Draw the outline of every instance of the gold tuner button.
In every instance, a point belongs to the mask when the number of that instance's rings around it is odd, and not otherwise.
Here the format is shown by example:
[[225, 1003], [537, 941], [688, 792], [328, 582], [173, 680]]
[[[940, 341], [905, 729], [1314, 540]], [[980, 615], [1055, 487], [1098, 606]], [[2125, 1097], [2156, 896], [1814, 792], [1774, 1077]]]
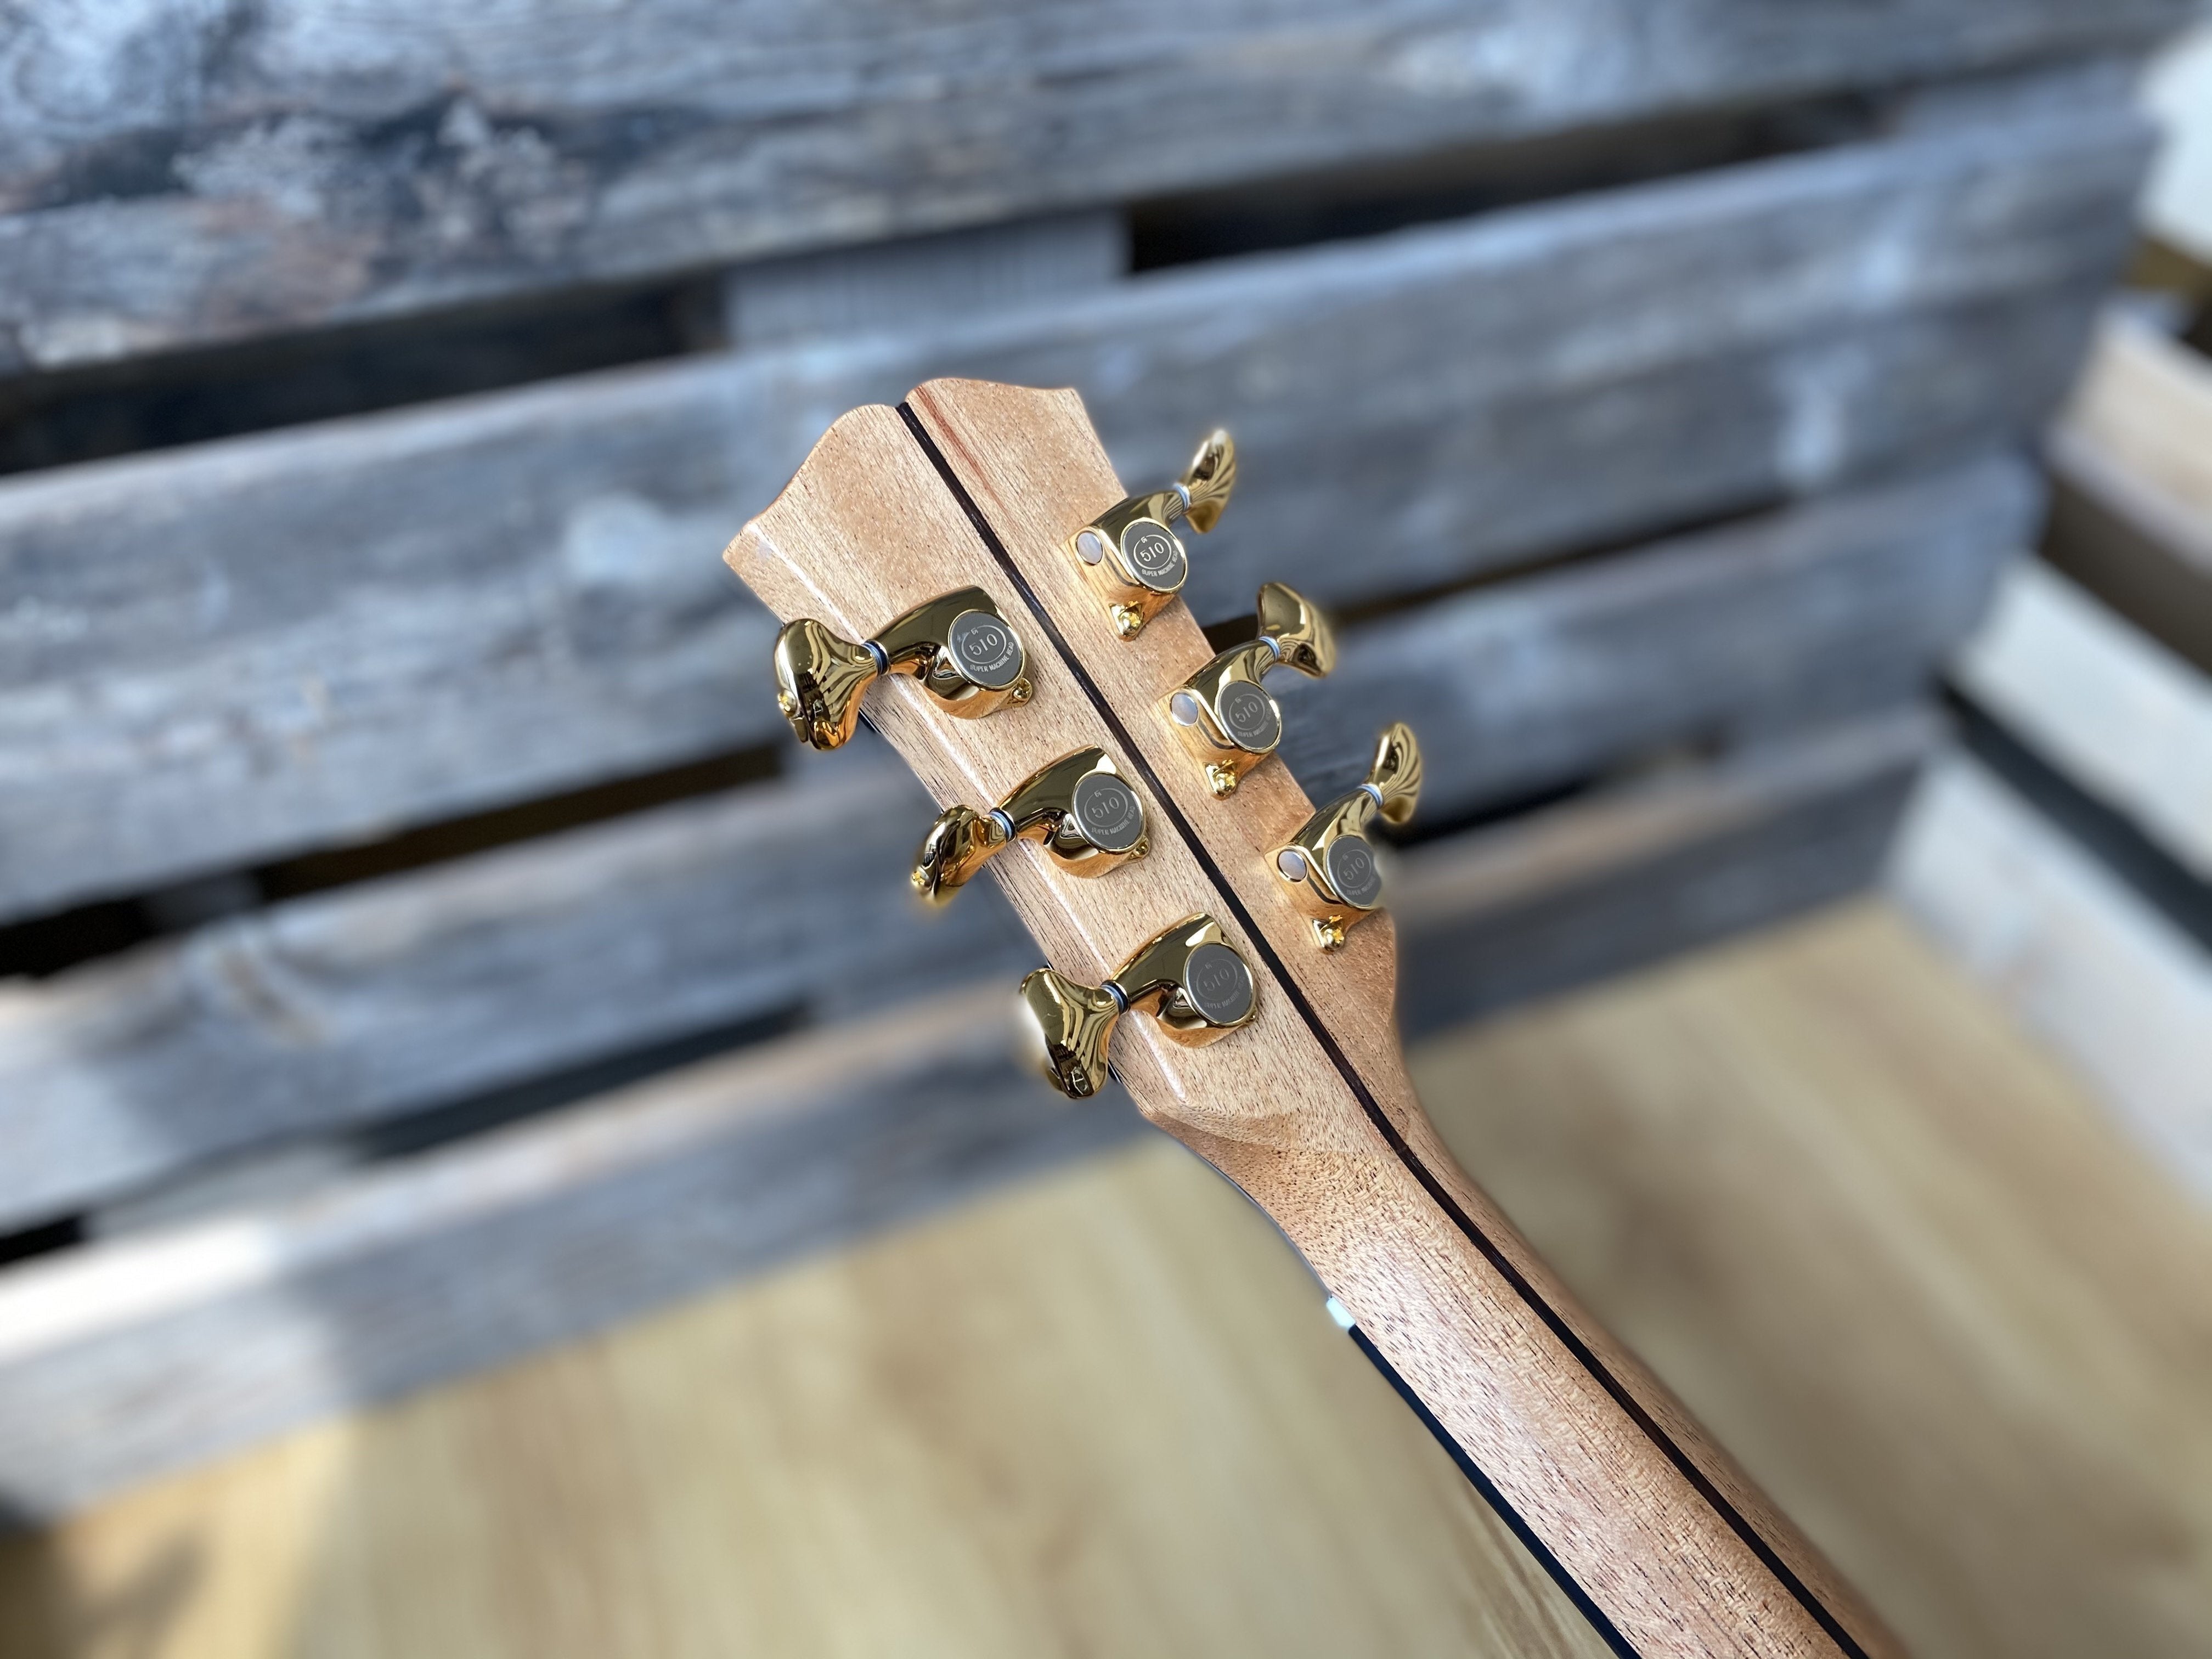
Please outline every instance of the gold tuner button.
[[1356, 789], [1316, 811], [1290, 841], [1273, 853], [1273, 866], [1294, 904], [1309, 918], [1316, 943], [1326, 951], [1342, 946], [1348, 929], [1374, 912], [1383, 898], [1382, 872], [1376, 849], [1364, 833], [1378, 814], [1394, 827], [1407, 823], [1415, 810], [1421, 784], [1422, 763], [1417, 741], [1409, 726], [1397, 721], [1382, 732], [1367, 777]]
[[1079, 877], [1100, 876], [1147, 853], [1149, 843], [1143, 800], [1101, 749], [1086, 746], [1038, 769], [987, 812], [958, 804], [941, 813], [924, 838], [910, 878], [915, 891], [933, 904], [944, 904], [996, 853], [1018, 838], [1039, 841], [1058, 866]]
[[1071, 1099], [1094, 1096], [1108, 1080], [1109, 1037], [1121, 1014], [1133, 1008], [1154, 1016], [1166, 1036], [1188, 1047], [1205, 1046], [1251, 1021], [1258, 1001], [1255, 981], [1249, 967], [1212, 917], [1200, 914], [1185, 918], [1146, 941], [1101, 988], [1086, 987], [1049, 969], [1034, 969], [1020, 984], [1018, 1002], [1035, 1059], [1048, 1081]]
[[1032, 690], [1022, 641], [983, 589], [967, 586], [931, 600], [892, 620], [871, 640], [857, 643], [842, 638], [813, 618], [797, 618], [780, 630], [773, 654], [778, 705], [800, 741], [819, 750], [836, 749], [850, 739], [859, 719], [862, 695], [872, 681], [889, 674], [914, 676], [955, 715], [974, 719], [1029, 701]]
[[1167, 718], [1205, 771], [1213, 794], [1224, 798], [1235, 792], [1243, 775], [1274, 751], [1283, 730], [1279, 705], [1261, 686], [1262, 675], [1275, 666], [1288, 666], [1315, 678], [1329, 673], [1336, 658], [1333, 631], [1322, 611], [1284, 584], [1263, 584], [1258, 596], [1259, 638], [1221, 653], [1164, 701]]
[[1127, 498], [1069, 537], [1066, 544], [1105, 605], [1118, 635], [1133, 640], [1150, 619], [1172, 601], [1187, 580], [1189, 562], [1182, 544], [1170, 526], [1179, 518], [1203, 534], [1214, 528], [1234, 488], [1237, 465], [1234, 443], [1225, 430], [1216, 430], [1204, 441], [1180, 481], [1161, 490]]

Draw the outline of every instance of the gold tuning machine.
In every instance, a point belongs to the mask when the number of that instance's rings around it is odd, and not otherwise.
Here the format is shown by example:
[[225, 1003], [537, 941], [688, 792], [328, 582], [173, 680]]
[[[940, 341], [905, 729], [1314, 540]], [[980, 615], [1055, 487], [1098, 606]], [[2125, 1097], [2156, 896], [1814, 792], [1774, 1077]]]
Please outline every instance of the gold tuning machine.
[[1034, 969], [1021, 983], [1018, 1000], [1036, 1060], [1048, 1080], [1071, 1099], [1095, 1096], [1107, 1081], [1110, 1035], [1121, 1015], [1132, 1008], [1153, 1015], [1168, 1037], [1189, 1047], [1205, 1046], [1251, 1021], [1256, 1006], [1256, 985], [1251, 971], [1212, 917], [1200, 914], [1185, 918], [1146, 941], [1101, 988], [1086, 987], [1049, 969]]
[[916, 678], [956, 716], [980, 719], [1008, 704], [1025, 703], [1032, 693], [1023, 644], [984, 589], [969, 586], [942, 595], [895, 618], [870, 640], [857, 643], [842, 638], [813, 618], [799, 618], [786, 625], [776, 638], [773, 655], [778, 705], [800, 741], [825, 751], [841, 746], [853, 736], [866, 687], [880, 677], [902, 673]]
[[1070, 537], [1066, 545], [1105, 604], [1118, 635], [1133, 640], [1150, 619], [1171, 602], [1185, 583], [1188, 569], [1187, 552], [1170, 526], [1180, 518], [1202, 534], [1213, 529], [1234, 489], [1237, 466], [1234, 442], [1225, 430], [1217, 430], [1205, 440], [1180, 480], [1163, 489], [1125, 499]]
[[1213, 794], [1224, 798], [1235, 792], [1243, 775], [1274, 751], [1282, 731], [1280, 708], [1261, 684], [1263, 674], [1275, 666], [1288, 666], [1315, 678], [1329, 673], [1336, 659], [1333, 630], [1320, 610], [1282, 583], [1263, 584], [1258, 596], [1259, 638], [1222, 652], [1164, 700], [1167, 716], [1205, 772]]
[[1275, 869], [1294, 903], [1309, 917], [1316, 943], [1326, 951], [1342, 946], [1348, 928], [1374, 912], [1382, 901], [1383, 882], [1375, 848], [1364, 833], [1377, 815], [1393, 826], [1407, 823], [1415, 810], [1422, 781], [1422, 763], [1417, 740], [1408, 725], [1396, 721], [1382, 732], [1366, 780], [1352, 791], [1318, 810], [1273, 856]]
[[927, 902], [943, 905], [996, 853], [1022, 837], [1040, 841], [1059, 866], [1078, 876], [1100, 876], [1146, 853], [1149, 845], [1143, 801], [1102, 749], [1086, 746], [1051, 763], [1026, 779], [995, 806], [981, 812], [958, 804], [941, 814], [925, 836], [910, 877], [914, 888]]

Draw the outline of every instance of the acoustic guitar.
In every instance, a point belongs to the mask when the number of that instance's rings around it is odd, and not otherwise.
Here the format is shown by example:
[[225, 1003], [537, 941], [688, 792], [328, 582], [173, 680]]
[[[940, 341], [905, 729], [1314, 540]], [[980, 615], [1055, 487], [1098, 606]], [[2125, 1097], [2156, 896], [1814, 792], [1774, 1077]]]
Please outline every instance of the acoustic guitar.
[[1365, 781], [1317, 809], [1274, 752], [1284, 724], [1269, 673], [1328, 674], [1335, 650], [1327, 617], [1278, 583], [1260, 590], [1255, 637], [1217, 653], [1179, 598], [1192, 554], [1185, 535], [1212, 529], [1235, 488], [1235, 446], [1216, 433], [1180, 481], [1136, 496], [1123, 490], [1075, 393], [945, 379], [839, 418], [780, 496], [730, 544], [726, 562], [783, 622], [773, 662], [779, 703], [802, 742], [835, 750], [864, 717], [904, 756], [944, 811], [920, 836], [912, 882], [923, 902], [951, 904], [986, 867], [1000, 883], [1048, 963], [1022, 982], [1018, 1001], [1044, 1077], [1078, 1100], [1118, 1076], [1143, 1114], [1218, 1169], [1270, 1216], [1326, 1285], [1331, 1310], [1616, 1652], [1644, 1656], [1875, 1656], [1900, 1651], [1833, 1572], [1638, 1362], [1585, 1315], [1444, 1148], [1413, 1092], [1395, 1033], [1396, 960], [1378, 824], [1404, 823], [1420, 792], [1419, 742], [1404, 724], [1380, 732]]

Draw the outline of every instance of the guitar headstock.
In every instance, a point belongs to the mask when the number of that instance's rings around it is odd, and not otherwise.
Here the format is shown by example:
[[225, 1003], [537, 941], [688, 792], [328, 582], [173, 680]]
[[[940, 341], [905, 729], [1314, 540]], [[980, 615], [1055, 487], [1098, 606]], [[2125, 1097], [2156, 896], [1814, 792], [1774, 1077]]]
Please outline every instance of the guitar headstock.
[[941, 903], [988, 865], [1048, 959], [1020, 988], [1046, 1073], [1071, 1096], [1096, 1091], [1110, 1061], [1141, 1110], [1236, 1181], [1278, 1224], [1329, 1289], [1346, 1322], [1485, 1480], [1484, 1492], [1547, 1548], [1553, 1573], [1649, 1653], [1892, 1651], [1853, 1613], [1856, 1644], [1828, 1608], [1844, 1603], [1829, 1572], [1632, 1358], [1589, 1323], [1442, 1146], [1413, 1096], [1395, 1036], [1395, 941], [1364, 830], [1409, 817], [1420, 787], [1419, 750], [1406, 726], [1382, 732], [1365, 784], [1317, 811], [1273, 750], [1282, 714], [1261, 684], [1267, 671], [1326, 674], [1334, 655], [1328, 620], [1286, 588], [1261, 589], [1258, 639], [1217, 653], [1175, 593], [1187, 555], [1172, 522], [1218, 518], [1235, 477], [1234, 448], [1217, 436], [1177, 484], [1131, 497], [1114, 473], [1075, 393], [942, 380], [837, 420], [781, 496], [730, 544], [728, 563], [787, 624], [775, 661], [781, 706], [803, 740], [836, 747], [860, 706], [945, 809], [933, 826], [917, 825], [916, 890]]
[[1282, 714], [1261, 685], [1267, 672], [1326, 674], [1335, 653], [1327, 618], [1285, 586], [1261, 590], [1258, 638], [1217, 653], [1177, 595], [1189, 555], [1181, 534], [1218, 521], [1235, 483], [1234, 444], [1215, 433], [1179, 482], [1136, 496], [1123, 489], [1075, 393], [940, 380], [915, 389], [902, 406], [856, 409], [835, 422], [778, 500], [743, 529], [725, 556], [786, 625], [774, 665], [783, 709], [803, 740], [835, 748], [861, 708], [945, 810], [934, 825], [917, 824], [916, 890], [942, 903], [988, 864], [1037, 940], [1048, 964], [1021, 988], [1049, 1077], [1079, 1097], [1103, 1083], [1107, 1055], [1145, 1112], [1188, 1141], [1266, 1139], [1281, 1152], [1311, 1141], [1289, 1127], [1301, 1099], [1409, 1098], [1395, 1036], [1395, 945], [1366, 830], [1409, 816], [1420, 781], [1418, 748], [1403, 726], [1382, 733], [1369, 784], [1318, 812], [1274, 751]]

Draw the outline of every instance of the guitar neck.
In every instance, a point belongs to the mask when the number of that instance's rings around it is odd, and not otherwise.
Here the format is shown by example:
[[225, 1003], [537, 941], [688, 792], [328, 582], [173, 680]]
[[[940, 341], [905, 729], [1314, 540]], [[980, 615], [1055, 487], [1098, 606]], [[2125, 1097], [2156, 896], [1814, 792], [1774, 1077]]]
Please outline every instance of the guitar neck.
[[901, 407], [859, 409], [837, 422], [787, 490], [732, 544], [728, 561], [781, 617], [813, 617], [854, 640], [921, 599], [962, 586], [982, 588], [1032, 644], [1033, 697], [1017, 719], [957, 720], [910, 679], [872, 689], [868, 714], [941, 803], [996, 799], [1006, 782], [1088, 744], [1116, 757], [1152, 815], [1152, 852], [1109, 880], [1070, 880], [1042, 857], [1000, 856], [991, 867], [1055, 968], [1095, 985], [1110, 975], [1133, 941], [1130, 918], [1212, 915], [1264, 988], [1249, 1027], [1207, 1048], [1180, 1048], [1148, 1020], [1127, 1019], [1113, 1037], [1115, 1067], [1145, 1115], [1221, 1170], [1275, 1221], [1477, 1484], [1620, 1650], [1643, 1655], [1882, 1655], [1897, 1650], [1821, 1561], [1638, 1362], [1585, 1316], [1445, 1150], [1416, 1100], [1395, 1039], [1395, 949], [1386, 915], [1355, 927], [1341, 950], [1319, 951], [1271, 885], [1269, 850], [1312, 809], [1287, 767], [1269, 763], [1246, 777], [1229, 811], [1152, 710], [1209, 652], [1185, 607], [1164, 610], [1133, 641], [1069, 623], [1096, 612], [1064, 540], [1124, 495], [1074, 394], [940, 380], [917, 389]]

